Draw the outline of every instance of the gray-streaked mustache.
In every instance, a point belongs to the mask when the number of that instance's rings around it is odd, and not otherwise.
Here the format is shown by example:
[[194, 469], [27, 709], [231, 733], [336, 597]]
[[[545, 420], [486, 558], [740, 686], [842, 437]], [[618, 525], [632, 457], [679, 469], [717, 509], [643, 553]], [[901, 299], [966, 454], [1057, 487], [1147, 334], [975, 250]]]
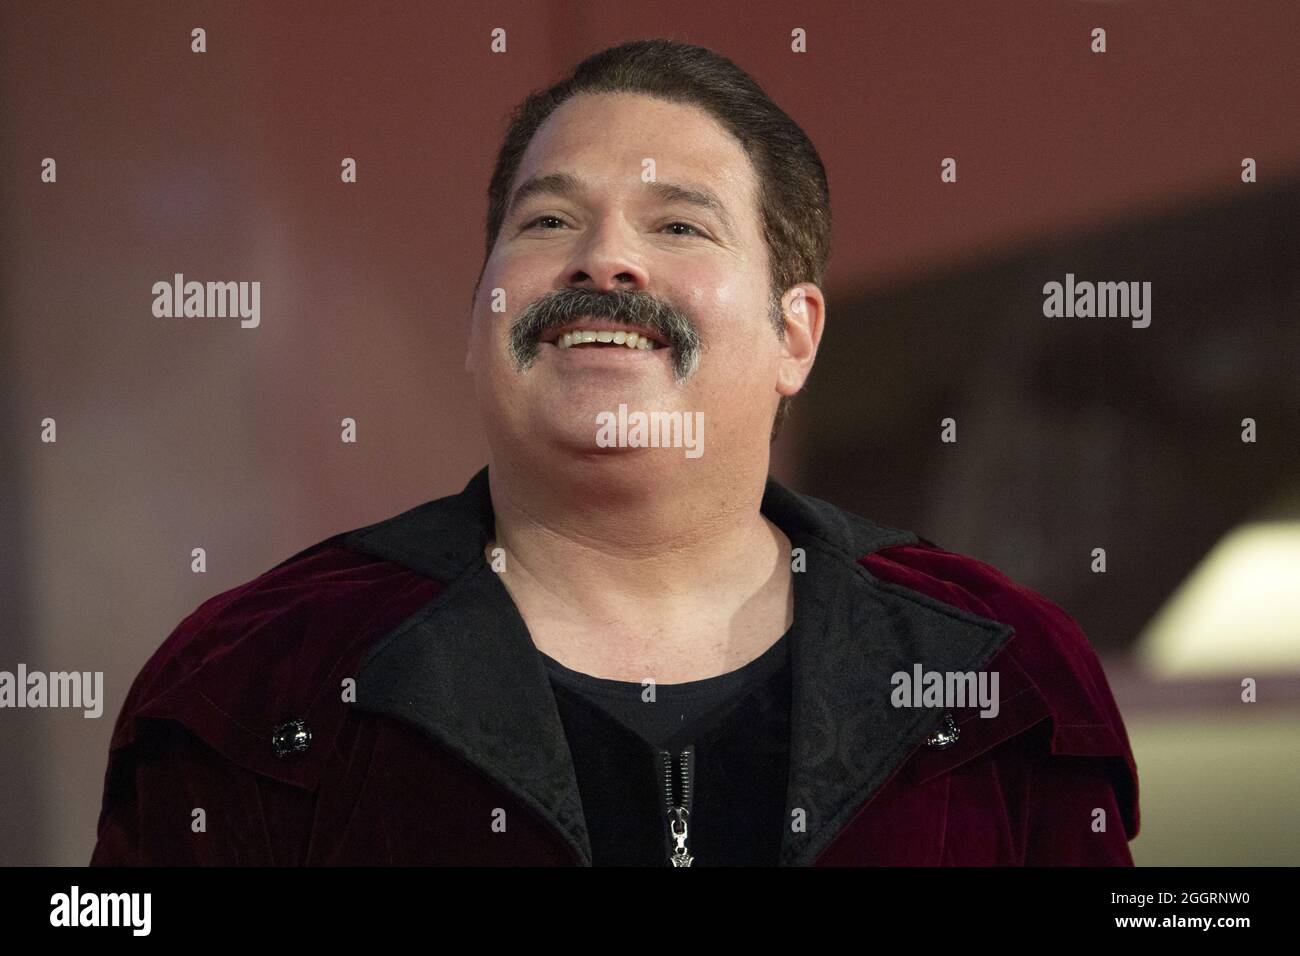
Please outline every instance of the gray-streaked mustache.
[[526, 307], [513, 324], [510, 334], [511, 357], [520, 371], [524, 371], [534, 363], [540, 350], [540, 339], [546, 332], [586, 316], [646, 328], [663, 337], [672, 350], [671, 358], [677, 380], [683, 383], [698, 367], [701, 344], [694, 326], [686, 316], [670, 305], [643, 293], [600, 293], [583, 290], [566, 290], [546, 294]]

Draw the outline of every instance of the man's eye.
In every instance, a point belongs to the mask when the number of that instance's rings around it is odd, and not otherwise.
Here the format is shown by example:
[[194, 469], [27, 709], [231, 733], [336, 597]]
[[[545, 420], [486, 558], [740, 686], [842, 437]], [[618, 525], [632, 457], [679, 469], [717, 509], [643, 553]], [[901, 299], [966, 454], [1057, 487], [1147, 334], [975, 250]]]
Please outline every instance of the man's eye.
[[525, 225], [525, 228], [531, 228], [544, 221], [550, 220], [558, 223], [562, 223], [562, 220], [553, 215], [543, 215], [533, 220]]
[[[663, 228], [670, 229], [677, 227], [689, 231], [674, 233], [677, 235], [687, 237], [699, 237], [704, 238], [705, 234], [698, 228], [688, 223], [680, 221], [675, 221], [665, 225]], [[546, 231], [553, 231], [553, 227], [541, 227], [540, 224], [548, 221], [563, 226], [565, 221], [554, 215], [542, 215], [526, 223], [524, 229], [530, 229], [536, 227], [542, 228]]]

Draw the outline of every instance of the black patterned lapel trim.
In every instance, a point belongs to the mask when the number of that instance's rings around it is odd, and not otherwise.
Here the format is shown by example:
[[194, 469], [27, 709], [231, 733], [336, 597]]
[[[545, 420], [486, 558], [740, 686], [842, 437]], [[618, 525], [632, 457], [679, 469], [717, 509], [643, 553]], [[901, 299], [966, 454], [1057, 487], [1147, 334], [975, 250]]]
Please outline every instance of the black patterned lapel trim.
[[460, 494], [442, 498], [345, 536], [346, 547], [390, 560], [449, 585], [429, 604], [371, 648], [358, 673], [356, 707], [412, 723], [485, 772], [553, 825], [584, 865], [590, 865], [591, 853], [574, 767], [547, 675], [517, 608], [500, 579], [483, 558], [483, 549], [493, 531], [493, 517], [486, 468], [480, 470]]
[[[792, 656], [791, 758], [786, 824], [781, 851], [782, 865], [810, 865], [943, 719], [941, 710], [894, 708], [890, 701], [893, 674], [921, 664], [926, 671], [976, 671], [994, 657], [1013, 632], [1009, 626], [955, 609], [926, 596], [876, 579], [857, 561], [887, 546], [917, 543], [916, 534], [878, 525], [815, 498], [794, 493], [770, 481], [762, 510], [805, 553], [806, 571], [795, 574], [795, 611]], [[790, 827], [796, 810], [801, 810], [806, 830], [797, 833]]]

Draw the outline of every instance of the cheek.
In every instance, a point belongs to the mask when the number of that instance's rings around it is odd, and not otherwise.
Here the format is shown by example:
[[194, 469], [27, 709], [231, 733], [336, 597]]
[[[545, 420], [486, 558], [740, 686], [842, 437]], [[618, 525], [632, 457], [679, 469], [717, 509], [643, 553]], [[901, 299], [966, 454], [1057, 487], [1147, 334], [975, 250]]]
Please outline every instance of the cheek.
[[680, 299], [698, 318], [702, 333], [708, 332], [720, 339], [729, 339], [748, 324], [750, 315], [764, 304], [754, 291], [764, 280], [747, 270], [737, 270], [734, 263], [705, 262], [683, 271], [679, 279], [675, 277], [674, 283], [684, 290]]
[[564, 260], [560, 243], [512, 243], [498, 248], [489, 259], [484, 276], [484, 289], [500, 288], [506, 291], [508, 314], [517, 314], [522, 307], [549, 289], [553, 279], [561, 273]]
[[504, 350], [512, 322], [527, 304], [538, 295], [516, 272], [503, 268], [503, 263], [494, 260], [486, 267], [474, 307], [471, 328], [472, 348], [476, 363], [491, 374], [497, 374], [500, 367], [507, 364]]
[[544, 284], [537, 271], [526, 267], [509, 254], [498, 250], [493, 253], [484, 270], [476, 304], [476, 313], [491, 335], [501, 335], [509, 326], [509, 320], [520, 312], [528, 302], [539, 295]]
[[734, 272], [698, 277], [681, 299], [697, 322], [697, 327], [709, 346], [710, 377], [748, 380], [762, 376], [761, 370], [771, 359], [775, 337], [768, 311], [770, 306], [766, 296], [753, 293], [756, 287], [765, 287], [766, 278], [738, 278]]

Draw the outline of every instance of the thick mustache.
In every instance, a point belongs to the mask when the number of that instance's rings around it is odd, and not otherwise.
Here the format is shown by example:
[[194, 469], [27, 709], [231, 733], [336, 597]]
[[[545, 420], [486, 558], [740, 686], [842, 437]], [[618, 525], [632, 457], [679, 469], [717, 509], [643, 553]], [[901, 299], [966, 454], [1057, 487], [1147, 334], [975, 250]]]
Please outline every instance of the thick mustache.
[[605, 292], [567, 288], [545, 294], [524, 309], [513, 324], [510, 333], [510, 354], [520, 371], [527, 370], [536, 359], [540, 349], [540, 339], [547, 332], [584, 317], [596, 318], [645, 328], [661, 336], [669, 344], [675, 375], [680, 383], [689, 377], [698, 365], [701, 343], [693, 323], [680, 310], [646, 293], [621, 291]]

